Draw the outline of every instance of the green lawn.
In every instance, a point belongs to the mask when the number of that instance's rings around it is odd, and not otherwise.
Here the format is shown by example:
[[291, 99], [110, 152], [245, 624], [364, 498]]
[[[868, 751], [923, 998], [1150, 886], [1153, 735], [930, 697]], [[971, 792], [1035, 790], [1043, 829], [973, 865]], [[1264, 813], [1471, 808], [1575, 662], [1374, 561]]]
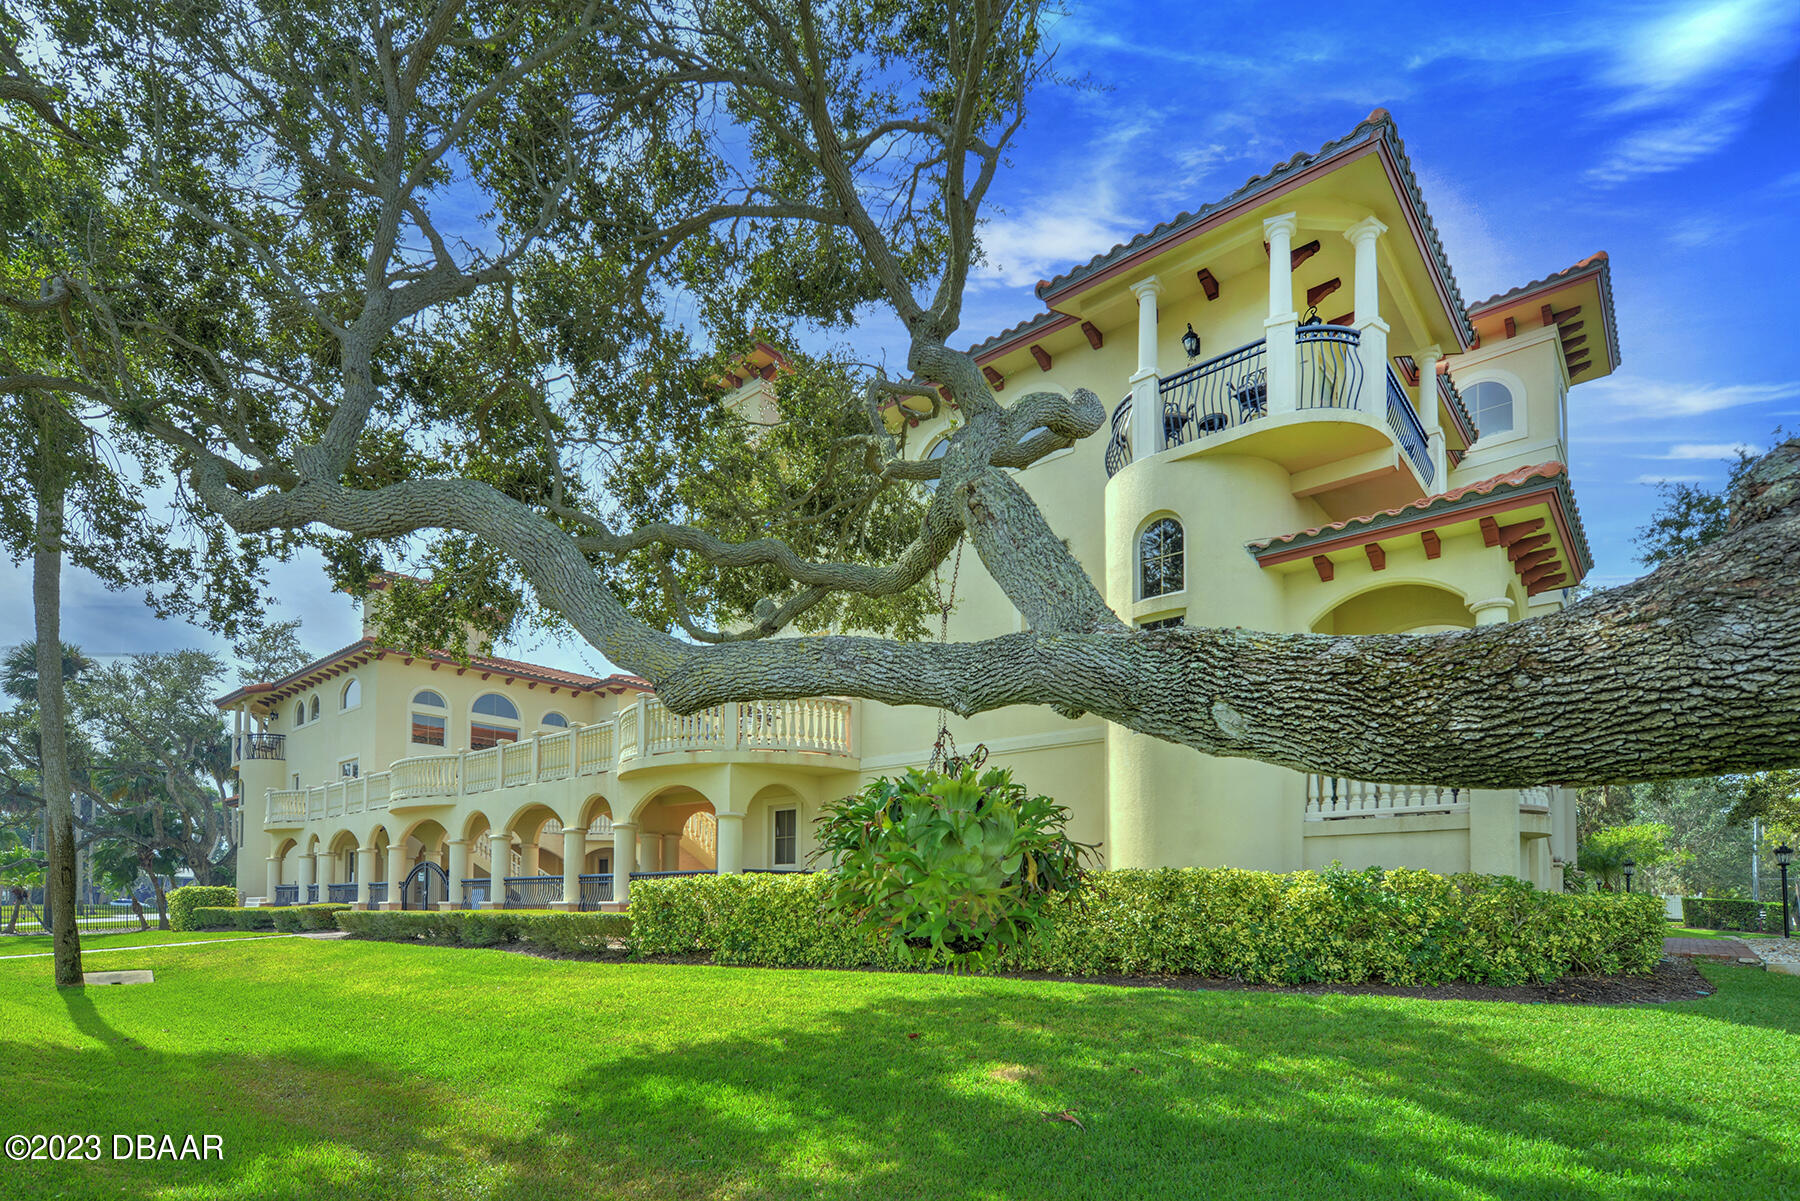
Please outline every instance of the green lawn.
[[[107, 968], [154, 967], [156, 984], [56, 993], [43, 959], [0, 963], [0, 1078], [8, 1082], [7, 1132], [223, 1134], [225, 1163], [10, 1164], [0, 1176], [4, 1196], [438, 1198], [1219, 1198], [1770, 1198], [1792, 1194], [1800, 1132], [1800, 979], [1733, 967], [1707, 968], [1717, 995], [1667, 1007], [1587, 1008], [1231, 992], [1196, 993], [974, 978], [558, 962], [493, 951], [284, 939], [105, 956]], [[1068, 1110], [1086, 1129], [1042, 1116]]]
[[1779, 934], [1745, 931], [1717, 930], [1693, 928], [1670, 927], [1667, 936], [1673, 938], [1738, 939], [1777, 938]]
[[[239, 938], [272, 937], [274, 932], [238, 931], [214, 931], [204, 932], [162, 931], [153, 928], [147, 931], [101, 934], [82, 934], [81, 941], [83, 951]], [[16, 936], [0, 936], [0, 957], [19, 956], [51, 952], [51, 940], [44, 936]], [[109, 956], [103, 962], [97, 959], [94, 965], [83, 965], [88, 970], [114, 970]]]

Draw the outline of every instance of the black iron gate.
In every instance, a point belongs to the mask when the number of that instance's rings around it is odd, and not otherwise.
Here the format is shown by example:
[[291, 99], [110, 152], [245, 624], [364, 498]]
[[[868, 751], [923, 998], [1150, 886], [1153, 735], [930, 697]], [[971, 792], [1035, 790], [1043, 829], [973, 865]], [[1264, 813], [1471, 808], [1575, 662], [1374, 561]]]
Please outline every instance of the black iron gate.
[[446, 871], [436, 863], [427, 861], [419, 864], [410, 872], [400, 887], [399, 898], [403, 909], [429, 910], [448, 899], [448, 880]]

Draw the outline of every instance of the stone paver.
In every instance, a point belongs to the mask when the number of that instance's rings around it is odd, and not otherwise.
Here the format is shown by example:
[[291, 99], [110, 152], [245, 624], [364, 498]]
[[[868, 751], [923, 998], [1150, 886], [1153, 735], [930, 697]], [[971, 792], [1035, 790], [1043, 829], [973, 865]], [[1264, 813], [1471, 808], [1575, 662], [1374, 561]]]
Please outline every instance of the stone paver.
[[107, 985], [149, 984], [154, 982], [153, 970], [125, 970], [104, 972], [86, 972], [83, 976], [83, 983], [88, 986]]
[[1664, 938], [1664, 954], [1681, 957], [1698, 958], [1728, 962], [1757, 963], [1763, 962], [1745, 941], [1734, 939]]

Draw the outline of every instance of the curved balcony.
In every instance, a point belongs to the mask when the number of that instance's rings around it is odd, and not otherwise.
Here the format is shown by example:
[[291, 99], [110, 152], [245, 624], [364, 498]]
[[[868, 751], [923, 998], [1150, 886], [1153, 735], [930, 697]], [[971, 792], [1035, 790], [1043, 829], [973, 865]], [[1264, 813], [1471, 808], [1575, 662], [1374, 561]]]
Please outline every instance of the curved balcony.
[[[1423, 483], [1432, 482], [1430, 446], [1416, 412], [1390, 367], [1386, 375], [1386, 413], [1376, 411], [1377, 399], [1364, 398], [1364, 362], [1359, 331], [1345, 327], [1314, 323], [1294, 330], [1293, 396], [1272, 395], [1267, 346], [1261, 339], [1168, 376], [1157, 382], [1162, 418], [1154, 455], [1187, 445], [1234, 444], [1233, 453], [1263, 453], [1298, 473], [1337, 459], [1387, 446], [1399, 446]], [[1132, 396], [1126, 396], [1114, 410], [1105, 460], [1109, 478], [1139, 457], [1133, 443]], [[1322, 419], [1336, 426], [1327, 438], [1309, 425]]]

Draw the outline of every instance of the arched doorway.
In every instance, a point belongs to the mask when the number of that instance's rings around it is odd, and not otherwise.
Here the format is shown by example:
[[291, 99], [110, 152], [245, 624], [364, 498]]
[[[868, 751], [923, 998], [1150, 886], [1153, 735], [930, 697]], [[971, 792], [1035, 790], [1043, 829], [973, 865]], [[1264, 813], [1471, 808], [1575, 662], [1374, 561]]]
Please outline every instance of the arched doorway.
[[639, 875], [715, 871], [717, 863], [716, 822], [714, 805], [703, 794], [687, 786], [676, 786], [658, 793], [638, 808], [637, 864], [618, 865]]

